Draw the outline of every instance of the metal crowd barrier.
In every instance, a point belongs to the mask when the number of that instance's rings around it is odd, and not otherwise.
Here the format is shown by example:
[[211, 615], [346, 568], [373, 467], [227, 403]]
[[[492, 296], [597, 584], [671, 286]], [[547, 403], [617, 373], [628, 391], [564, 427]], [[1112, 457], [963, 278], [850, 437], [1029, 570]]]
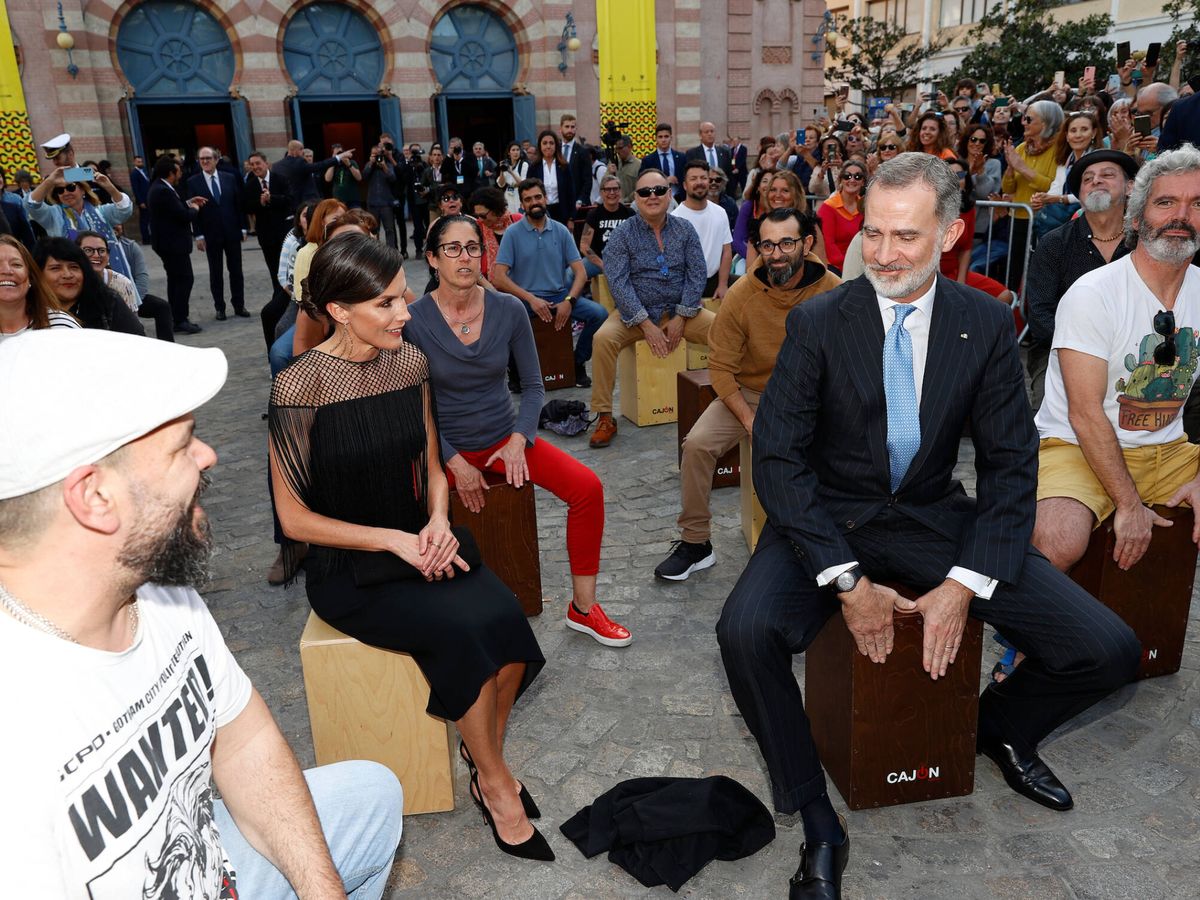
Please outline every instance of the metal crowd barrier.
[[[1023, 263], [1021, 268], [1022, 282], [1011, 289], [1013, 293], [1012, 308], [1021, 312], [1025, 325], [1018, 337], [1018, 341], [1024, 337], [1029, 327], [1023, 304], [1024, 290], [1024, 279], [1028, 274], [1028, 268], [1034, 234], [1033, 223], [1034, 211], [1028, 203], [980, 200], [975, 203], [977, 219], [983, 210], [988, 210], [986, 235], [981, 240], [977, 235], [973, 249], [971, 269], [982, 274], [987, 274], [992, 264], [1004, 258], [1004, 277], [1000, 279], [1007, 287], [1012, 268], [1013, 211], [1024, 210], [1028, 215], [1024, 247], [1019, 249]], [[1000, 217], [1000, 241], [997, 237], [997, 221], [996, 210], [1008, 210], [1008, 215]]]

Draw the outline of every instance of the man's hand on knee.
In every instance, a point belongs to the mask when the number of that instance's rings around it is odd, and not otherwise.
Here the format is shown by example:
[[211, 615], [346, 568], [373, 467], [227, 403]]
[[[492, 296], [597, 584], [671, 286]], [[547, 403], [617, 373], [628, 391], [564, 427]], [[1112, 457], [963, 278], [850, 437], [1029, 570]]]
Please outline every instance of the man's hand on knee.
[[949, 665], [954, 662], [961, 642], [970, 603], [974, 595], [973, 591], [953, 579], [946, 579], [943, 583], [917, 600], [914, 605], [924, 618], [923, 647], [923, 668], [935, 680], [945, 675]]
[[1128, 570], [1140, 560], [1150, 545], [1154, 526], [1169, 527], [1174, 523], [1159, 516], [1139, 501], [1135, 504], [1127, 507], [1118, 507], [1114, 515], [1114, 528], [1115, 542], [1113, 558], [1121, 570]]
[[1186, 483], [1175, 492], [1166, 505], [1173, 508], [1185, 503], [1192, 508], [1194, 513], [1194, 520], [1192, 538], [1194, 542], [1200, 545], [1200, 512], [1196, 512], [1200, 509], [1200, 477]]
[[907, 602], [890, 588], [876, 584], [863, 576], [851, 591], [838, 595], [847, 627], [854, 639], [860, 653], [870, 658], [873, 663], [884, 663], [894, 646], [893, 612], [894, 608], [906, 608], [900, 605]]

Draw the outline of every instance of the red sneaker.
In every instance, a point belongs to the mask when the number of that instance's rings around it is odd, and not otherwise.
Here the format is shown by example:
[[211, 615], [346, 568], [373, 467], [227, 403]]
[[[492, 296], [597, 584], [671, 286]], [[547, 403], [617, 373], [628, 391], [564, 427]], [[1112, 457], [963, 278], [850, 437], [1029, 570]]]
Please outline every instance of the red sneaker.
[[567, 627], [588, 635], [603, 645], [611, 647], [625, 647], [631, 643], [633, 637], [626, 628], [610, 620], [604, 612], [599, 603], [594, 603], [586, 617], [578, 612], [573, 603], [568, 603], [567, 618]]

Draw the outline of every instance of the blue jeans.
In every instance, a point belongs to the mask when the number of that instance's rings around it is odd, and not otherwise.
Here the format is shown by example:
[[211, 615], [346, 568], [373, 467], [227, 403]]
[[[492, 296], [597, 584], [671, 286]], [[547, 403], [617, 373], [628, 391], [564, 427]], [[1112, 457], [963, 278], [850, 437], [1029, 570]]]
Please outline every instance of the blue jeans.
[[583, 260], [586, 276], [590, 279], [602, 274], [604, 270], [589, 259], [585, 259]]
[[293, 352], [295, 326], [294, 324], [276, 339], [269, 350], [269, 358], [270, 370], [273, 378], [292, 360]]
[[[588, 298], [578, 297], [573, 302], [571, 319], [584, 323], [584, 328], [577, 341], [574, 353], [574, 357], [577, 363], [587, 362], [592, 357], [592, 347], [594, 335], [608, 318], [608, 311], [598, 303]], [[553, 308], [567, 296], [565, 292], [555, 299], [544, 298]], [[532, 309], [527, 306], [531, 319], [534, 315]]]
[[[383, 894], [402, 832], [402, 788], [392, 772], [381, 764], [365, 761], [347, 761], [304, 771], [335, 866], [350, 900], [378, 900]], [[294, 898], [295, 892], [283, 875], [242, 836], [223, 802], [214, 803], [214, 813], [223, 845], [235, 871], [239, 896], [267, 900]]]

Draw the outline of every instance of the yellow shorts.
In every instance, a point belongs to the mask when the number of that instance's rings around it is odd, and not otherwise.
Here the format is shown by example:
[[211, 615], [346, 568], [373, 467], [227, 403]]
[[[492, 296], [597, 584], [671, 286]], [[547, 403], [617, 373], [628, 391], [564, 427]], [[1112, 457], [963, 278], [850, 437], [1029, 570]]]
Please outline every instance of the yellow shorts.
[[[1093, 512], [1098, 525], [1115, 511], [1115, 505], [1088, 464], [1079, 446], [1056, 438], [1049, 438], [1040, 441], [1037, 500], [1059, 497], [1067, 497], [1081, 502]], [[1143, 501], [1148, 505], [1165, 504], [1180, 486], [1196, 477], [1200, 455], [1200, 447], [1182, 438], [1167, 444], [1122, 450], [1124, 461]]]

